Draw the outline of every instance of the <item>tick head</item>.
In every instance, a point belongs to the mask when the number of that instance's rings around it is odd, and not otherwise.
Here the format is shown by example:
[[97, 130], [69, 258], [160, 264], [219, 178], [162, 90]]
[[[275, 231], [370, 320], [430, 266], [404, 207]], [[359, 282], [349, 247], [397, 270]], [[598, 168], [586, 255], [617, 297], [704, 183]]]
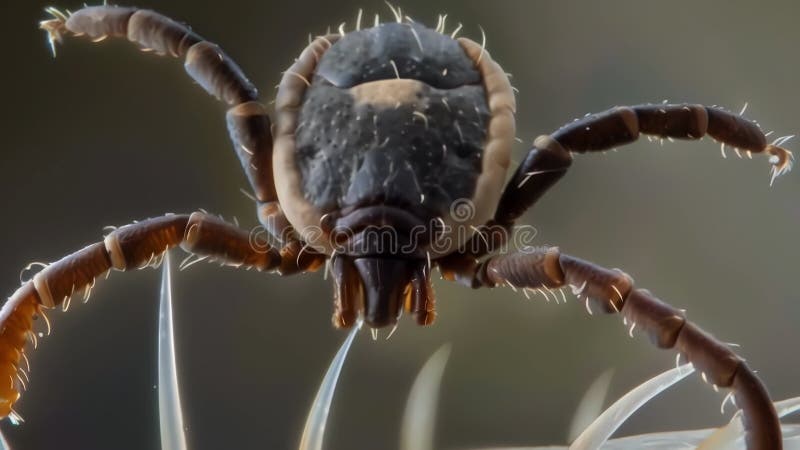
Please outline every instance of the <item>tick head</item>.
[[404, 310], [414, 316], [419, 324], [426, 325], [432, 323], [435, 316], [433, 309], [434, 298], [430, 282], [430, 257], [426, 249], [441, 227], [440, 223], [435, 220], [427, 223], [419, 217], [425, 217], [425, 212], [418, 209], [393, 207], [382, 202], [376, 205], [347, 208], [335, 215], [328, 215], [323, 222], [333, 227], [328, 234], [334, 248], [332, 272], [336, 289], [336, 310], [333, 320], [335, 325], [342, 327], [351, 326], [360, 316], [370, 328], [379, 328], [396, 325]]

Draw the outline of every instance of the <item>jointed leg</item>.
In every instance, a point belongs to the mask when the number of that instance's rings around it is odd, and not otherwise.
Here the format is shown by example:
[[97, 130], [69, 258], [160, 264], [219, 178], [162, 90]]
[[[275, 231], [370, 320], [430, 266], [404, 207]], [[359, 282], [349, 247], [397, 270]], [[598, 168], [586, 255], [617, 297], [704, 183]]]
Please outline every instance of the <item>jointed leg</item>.
[[720, 142], [722, 146], [729, 146], [747, 153], [766, 153], [772, 166], [772, 179], [790, 170], [793, 158], [791, 152], [779, 146], [786, 140], [779, 139], [769, 145], [757, 124], [740, 116], [720, 109], [696, 105], [659, 104], [628, 107], [619, 107], [572, 122], [549, 136], [541, 136], [535, 140], [534, 146], [505, 189], [495, 216], [496, 223], [510, 225], [529, 208], [554, 184], [565, 174], [571, 164], [573, 152], [581, 153], [608, 150], [637, 140], [641, 134], [670, 139], [699, 139], [707, 135]]
[[185, 68], [188, 74], [210, 94], [228, 104], [227, 123], [233, 145], [254, 192], [255, 197], [261, 206], [270, 205], [269, 212], [280, 214], [272, 173], [272, 146], [271, 123], [264, 106], [258, 102], [258, 94], [256, 89], [233, 60], [224, 53], [217, 45], [207, 41], [184, 25], [153, 11], [133, 8], [108, 6], [96, 6], [81, 9], [68, 15], [52, 8], [48, 10], [55, 18], [41, 22], [41, 27], [49, 33], [51, 44], [55, 55], [55, 44], [62, 41], [64, 36], [84, 36], [96, 42], [109, 38], [126, 38], [143, 49], [175, 57], [185, 57]]
[[578, 297], [586, 302], [586, 308], [623, 314], [632, 334], [634, 329], [645, 331], [653, 343], [660, 348], [676, 348], [713, 386], [731, 389], [736, 403], [742, 410], [748, 450], [778, 450], [782, 448], [780, 427], [774, 408], [764, 387], [745, 362], [726, 346], [686, 319], [683, 312], [662, 302], [645, 289], [634, 289], [632, 279], [622, 271], [606, 269], [591, 263], [561, 253], [557, 247], [534, 249], [528, 252], [493, 257], [483, 264], [474, 266], [473, 283], [476, 287], [506, 285], [521, 289], [526, 288], [548, 290], [569, 286]]
[[42, 310], [68, 304], [72, 295], [82, 292], [87, 298], [96, 279], [111, 269], [124, 270], [148, 267], [157, 263], [164, 252], [179, 245], [188, 252], [221, 261], [228, 265], [252, 267], [262, 271], [277, 270], [282, 273], [293, 273], [305, 270], [314, 270], [322, 264], [318, 257], [310, 254], [299, 254], [292, 246], [279, 251], [264, 244], [254, 246], [249, 232], [209, 215], [197, 213], [190, 215], [170, 215], [128, 225], [115, 230], [100, 241], [47, 266], [19, 288], [5, 304], [0, 312], [0, 397], [0, 418], [9, 415], [12, 407], [19, 397], [20, 387], [24, 386], [25, 372], [19, 362], [24, 359], [27, 364], [24, 347], [27, 338], [36, 339], [32, 331], [34, 318], [42, 314]]

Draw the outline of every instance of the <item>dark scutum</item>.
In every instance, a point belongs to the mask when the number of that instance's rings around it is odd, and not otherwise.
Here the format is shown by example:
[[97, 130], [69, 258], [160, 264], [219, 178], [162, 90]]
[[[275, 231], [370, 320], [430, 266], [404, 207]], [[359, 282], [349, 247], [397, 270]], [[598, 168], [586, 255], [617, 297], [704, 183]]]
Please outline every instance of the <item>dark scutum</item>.
[[394, 61], [400, 78], [416, 79], [432, 86], [443, 89], [450, 89], [469, 84], [481, 84], [481, 77], [473, 62], [465, 55], [460, 45], [456, 40], [419, 24], [408, 24], [388, 23], [379, 26], [347, 34], [328, 51], [320, 61], [317, 73], [339, 88], [348, 88], [371, 81], [396, 78], [396, 74], [389, 61]]
[[[480, 173], [487, 126], [490, 115], [485, 90], [472, 62], [457, 42], [446, 36], [417, 25], [412, 26], [426, 51], [422, 53], [409, 25], [387, 24], [376, 28], [347, 34], [324, 54], [308, 89], [300, 112], [296, 137], [296, 159], [303, 178], [303, 187], [307, 200], [325, 212], [378, 203], [422, 209], [437, 215], [445, 214], [455, 199], [473, 197], [477, 178]], [[392, 89], [391, 83], [396, 80], [418, 80], [411, 84], [413, 93], [402, 101], [387, 103], [383, 95]], [[370, 82], [377, 87], [367, 97], [356, 95], [353, 90], [339, 86], [352, 84], [353, 71], [370, 75], [358, 80], [358, 88]], [[385, 55], [372, 54], [378, 50], [386, 51]], [[350, 47], [357, 47], [359, 51], [349, 52]]]

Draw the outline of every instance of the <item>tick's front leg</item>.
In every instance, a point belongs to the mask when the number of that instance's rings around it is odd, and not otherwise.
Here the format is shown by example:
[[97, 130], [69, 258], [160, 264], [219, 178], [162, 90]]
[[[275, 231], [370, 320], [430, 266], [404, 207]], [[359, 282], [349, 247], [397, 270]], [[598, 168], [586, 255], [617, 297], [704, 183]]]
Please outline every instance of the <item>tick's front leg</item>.
[[47, 266], [17, 290], [4, 305], [0, 313], [0, 417], [8, 416], [20, 395], [20, 390], [25, 384], [21, 361], [28, 366], [24, 348], [27, 339], [36, 340], [33, 330], [33, 320], [39, 316], [45, 317], [42, 311], [62, 305], [66, 308], [74, 294], [81, 294], [88, 298], [96, 278], [106, 274], [111, 268], [122, 271], [158, 265], [164, 252], [177, 246], [197, 256], [212, 259], [233, 267], [251, 267], [261, 271], [275, 270], [287, 274], [316, 269], [322, 264], [324, 256], [311, 252], [300, 252], [301, 243], [292, 243], [280, 251], [264, 243], [254, 244], [251, 239], [251, 233], [211, 215], [195, 213], [191, 215], [169, 215], [139, 222], [116, 229], [106, 236], [104, 241], [90, 245]]

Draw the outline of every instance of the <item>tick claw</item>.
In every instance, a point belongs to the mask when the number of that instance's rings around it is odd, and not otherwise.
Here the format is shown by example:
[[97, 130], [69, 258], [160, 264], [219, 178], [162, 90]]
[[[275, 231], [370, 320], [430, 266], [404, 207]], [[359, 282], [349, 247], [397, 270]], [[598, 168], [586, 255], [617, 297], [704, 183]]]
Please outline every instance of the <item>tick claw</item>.
[[48, 42], [50, 46], [53, 57], [56, 57], [56, 44], [61, 43], [66, 32], [66, 22], [68, 19], [68, 15], [53, 7], [49, 7], [44, 10], [54, 18], [51, 19], [40, 21], [40, 28], [48, 33]]
[[779, 146], [785, 143], [794, 136], [787, 136], [777, 139], [774, 143], [767, 146], [766, 153], [770, 154], [769, 163], [772, 165], [771, 170], [770, 186], [780, 176], [787, 173], [792, 169], [794, 161], [794, 156], [792, 152]]

